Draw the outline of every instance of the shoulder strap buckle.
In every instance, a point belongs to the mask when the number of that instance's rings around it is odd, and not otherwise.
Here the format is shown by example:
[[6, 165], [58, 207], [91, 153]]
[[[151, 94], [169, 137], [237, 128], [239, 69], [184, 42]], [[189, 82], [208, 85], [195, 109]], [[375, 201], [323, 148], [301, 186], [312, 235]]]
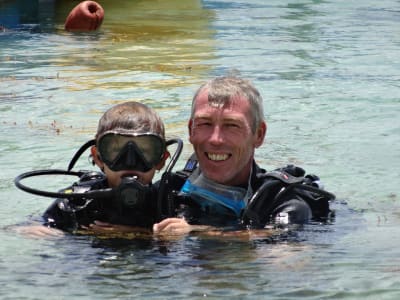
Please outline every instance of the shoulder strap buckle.
[[297, 177], [290, 174], [284, 171], [276, 170], [265, 173], [264, 173], [259, 177], [264, 178], [269, 177], [277, 179], [287, 184], [300, 183], [304, 181], [304, 177]]

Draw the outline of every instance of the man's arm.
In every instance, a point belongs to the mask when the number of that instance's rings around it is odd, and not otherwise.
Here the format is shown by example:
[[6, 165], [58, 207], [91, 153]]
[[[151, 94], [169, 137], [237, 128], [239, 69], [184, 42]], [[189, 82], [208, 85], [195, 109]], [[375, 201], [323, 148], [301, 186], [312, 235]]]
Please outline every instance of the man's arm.
[[297, 198], [286, 201], [274, 209], [272, 216], [272, 222], [276, 224], [302, 224], [306, 223], [310, 221], [312, 217], [312, 213], [311, 209], [307, 203], [303, 200]]

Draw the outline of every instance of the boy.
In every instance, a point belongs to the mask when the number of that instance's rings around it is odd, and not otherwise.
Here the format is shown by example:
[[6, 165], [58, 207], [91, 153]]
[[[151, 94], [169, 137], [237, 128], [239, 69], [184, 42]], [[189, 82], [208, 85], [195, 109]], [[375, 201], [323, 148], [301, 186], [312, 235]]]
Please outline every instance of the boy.
[[57, 229], [70, 232], [74, 232], [81, 229], [85, 230], [90, 229], [97, 233], [114, 231], [112, 232], [132, 232], [132, 227], [150, 229], [157, 217], [156, 200], [156, 192], [151, 183], [156, 171], [162, 169], [169, 154], [166, 148], [164, 124], [153, 109], [143, 104], [131, 101], [116, 105], [105, 112], [99, 121], [97, 132], [95, 138], [95, 145], [91, 147], [91, 155], [95, 164], [99, 167], [102, 172], [89, 173], [64, 191], [64, 193], [79, 193], [97, 190], [118, 191], [111, 196], [91, 199], [74, 200], [66, 199], [56, 199], [45, 212], [42, 217], [45, 226], [31, 226], [22, 231], [33, 235], [61, 234]]

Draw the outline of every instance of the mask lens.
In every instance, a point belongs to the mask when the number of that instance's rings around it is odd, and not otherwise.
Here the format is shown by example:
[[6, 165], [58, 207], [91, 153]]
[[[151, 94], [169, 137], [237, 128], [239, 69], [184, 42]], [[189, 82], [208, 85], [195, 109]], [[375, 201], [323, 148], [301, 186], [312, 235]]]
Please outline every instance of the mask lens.
[[155, 135], [148, 135], [146, 136], [139, 136], [135, 137], [135, 141], [134, 141], [136, 145], [140, 150], [145, 158], [148, 162], [154, 165], [160, 162], [162, 156], [165, 151], [165, 145], [162, 139], [159, 137]]
[[[140, 166], [145, 165], [151, 167], [159, 163], [165, 150], [165, 142], [158, 136], [153, 134], [129, 135], [123, 135], [115, 133], [108, 133], [99, 138], [98, 145], [97, 145], [101, 158], [112, 170], [116, 170], [116, 165], [118, 170], [130, 169], [134, 169], [140, 171], [147, 171], [149, 168], [140, 167], [139, 169], [135, 169], [135, 166]], [[131, 162], [138, 162], [135, 164], [129, 163]]]

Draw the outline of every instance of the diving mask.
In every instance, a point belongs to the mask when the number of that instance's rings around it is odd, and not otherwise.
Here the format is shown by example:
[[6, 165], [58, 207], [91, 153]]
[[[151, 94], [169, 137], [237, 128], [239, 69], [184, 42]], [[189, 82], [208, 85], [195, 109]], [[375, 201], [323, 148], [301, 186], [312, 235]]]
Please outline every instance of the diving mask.
[[143, 133], [139, 134], [133, 133], [124, 133], [113, 131], [107, 131], [98, 138], [97, 147], [102, 160], [112, 171], [131, 170], [136, 170], [142, 172], [146, 172], [153, 168], [161, 161], [166, 150], [166, 145], [164, 140], [158, 135], [151, 133]]

